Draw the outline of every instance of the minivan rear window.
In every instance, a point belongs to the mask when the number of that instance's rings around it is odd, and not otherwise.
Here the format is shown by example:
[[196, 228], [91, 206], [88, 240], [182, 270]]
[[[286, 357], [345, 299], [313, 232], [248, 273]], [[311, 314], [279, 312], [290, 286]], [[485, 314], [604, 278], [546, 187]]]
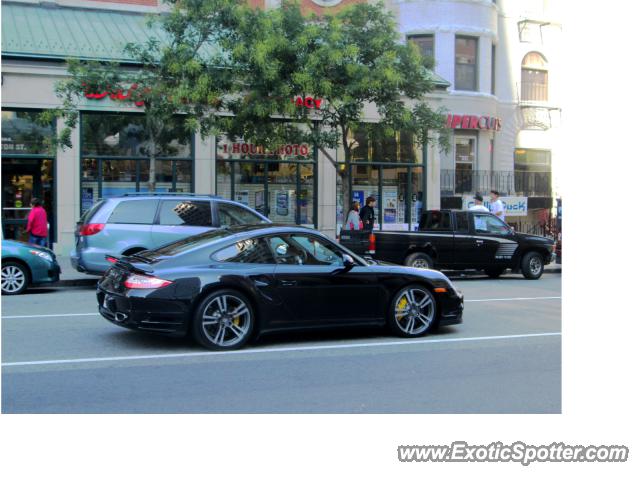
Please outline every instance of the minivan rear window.
[[107, 223], [132, 224], [153, 224], [158, 203], [158, 200], [154, 199], [146, 200], [125, 200], [120, 202], [114, 209], [109, 218]]
[[94, 205], [88, 210], [83, 213], [80, 218], [79, 223], [85, 224], [86, 222], [90, 222], [92, 218], [105, 203], [104, 199], [98, 202]]

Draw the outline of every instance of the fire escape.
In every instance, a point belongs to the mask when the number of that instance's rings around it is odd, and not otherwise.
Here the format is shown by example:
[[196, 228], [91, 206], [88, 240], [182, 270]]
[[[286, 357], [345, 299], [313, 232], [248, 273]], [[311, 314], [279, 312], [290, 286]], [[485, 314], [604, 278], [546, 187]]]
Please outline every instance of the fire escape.
[[[546, 81], [547, 77], [546, 67], [541, 65], [530, 68], [523, 64], [523, 77], [517, 85], [518, 103], [521, 115], [522, 128], [526, 130], [547, 130], [560, 123], [561, 108], [548, 102]], [[549, 36], [560, 32], [562, 28], [560, 23], [549, 19], [546, 9], [543, 7], [530, 9], [525, 12], [517, 23], [520, 43], [531, 43], [531, 51], [541, 50]], [[531, 83], [525, 82], [524, 74], [525, 72], [535, 79]], [[534, 4], [540, 5], [539, 1]], [[544, 83], [540, 82], [543, 77]]]

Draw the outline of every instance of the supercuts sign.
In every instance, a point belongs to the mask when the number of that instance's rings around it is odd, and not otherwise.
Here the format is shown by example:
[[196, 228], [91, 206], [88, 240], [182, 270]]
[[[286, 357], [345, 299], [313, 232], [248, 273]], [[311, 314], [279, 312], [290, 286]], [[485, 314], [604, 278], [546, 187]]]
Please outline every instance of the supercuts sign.
[[470, 115], [448, 114], [446, 122], [446, 127], [456, 129], [488, 130], [501, 131], [501, 119], [494, 117]]

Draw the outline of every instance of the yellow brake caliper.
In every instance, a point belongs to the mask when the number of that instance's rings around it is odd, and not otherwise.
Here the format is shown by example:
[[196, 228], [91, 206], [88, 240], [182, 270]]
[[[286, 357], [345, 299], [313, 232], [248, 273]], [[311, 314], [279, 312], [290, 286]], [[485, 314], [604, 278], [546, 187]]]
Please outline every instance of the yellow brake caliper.
[[406, 314], [401, 314], [397, 313], [399, 311], [400, 311], [404, 310], [408, 303], [408, 301], [406, 297], [402, 297], [398, 304], [397, 304], [396, 314], [396, 319], [399, 319], [407, 315]]

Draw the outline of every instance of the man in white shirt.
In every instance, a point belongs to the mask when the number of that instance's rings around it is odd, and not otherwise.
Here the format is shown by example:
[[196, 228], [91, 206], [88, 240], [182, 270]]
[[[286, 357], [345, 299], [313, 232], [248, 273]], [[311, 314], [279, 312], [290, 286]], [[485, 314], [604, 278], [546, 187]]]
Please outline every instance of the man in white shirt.
[[474, 203], [475, 204], [470, 207], [469, 208], [470, 211], [481, 211], [489, 213], [490, 211], [483, 204], [483, 199], [482, 195], [478, 192], [477, 191], [474, 197]]
[[499, 198], [499, 192], [496, 190], [491, 190], [490, 195], [491, 199], [490, 208], [491, 213], [499, 218], [503, 221], [505, 221], [505, 207], [503, 202]]

